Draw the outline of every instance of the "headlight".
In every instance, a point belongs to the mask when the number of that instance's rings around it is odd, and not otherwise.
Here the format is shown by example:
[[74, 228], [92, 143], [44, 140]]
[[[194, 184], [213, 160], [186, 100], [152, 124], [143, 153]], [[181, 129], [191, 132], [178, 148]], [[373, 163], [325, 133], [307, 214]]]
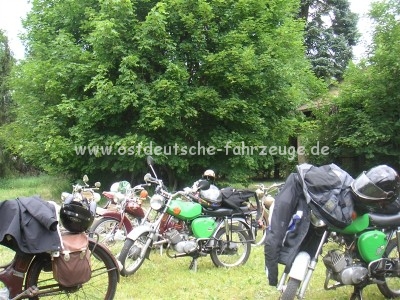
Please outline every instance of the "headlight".
[[326, 225], [324, 221], [318, 218], [313, 211], [311, 211], [310, 218], [312, 224], [316, 227], [322, 227]]
[[150, 204], [151, 208], [157, 211], [161, 209], [163, 207], [164, 203], [164, 198], [160, 195], [156, 194], [152, 196], [150, 200]]
[[125, 195], [123, 193], [119, 192], [117, 192], [116, 194], [115, 192], [114, 198], [114, 202], [118, 203], [116, 204], [121, 204], [124, 199], [125, 199]]
[[66, 198], [70, 195], [72, 194], [66, 192], [62, 192], [61, 196], [61, 200], [64, 201], [65, 201]]
[[101, 197], [101, 195], [100, 194], [95, 192], [94, 194], [93, 192], [94, 200], [96, 203], [100, 201]]

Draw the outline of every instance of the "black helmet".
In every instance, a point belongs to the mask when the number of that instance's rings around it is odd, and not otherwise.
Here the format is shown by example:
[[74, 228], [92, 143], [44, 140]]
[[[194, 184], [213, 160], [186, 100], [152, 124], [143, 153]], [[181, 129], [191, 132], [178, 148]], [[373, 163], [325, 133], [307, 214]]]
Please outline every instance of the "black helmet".
[[71, 232], [76, 233], [83, 232], [87, 230], [92, 224], [94, 219], [94, 215], [91, 210], [85, 207], [79, 202], [74, 201], [68, 204], [63, 204], [60, 211], [60, 220], [64, 228]]
[[392, 168], [385, 165], [379, 165], [366, 172], [362, 172], [352, 183], [351, 187], [358, 200], [364, 204], [369, 204], [386, 205], [396, 200], [399, 195], [400, 183], [400, 178], [396, 171]]

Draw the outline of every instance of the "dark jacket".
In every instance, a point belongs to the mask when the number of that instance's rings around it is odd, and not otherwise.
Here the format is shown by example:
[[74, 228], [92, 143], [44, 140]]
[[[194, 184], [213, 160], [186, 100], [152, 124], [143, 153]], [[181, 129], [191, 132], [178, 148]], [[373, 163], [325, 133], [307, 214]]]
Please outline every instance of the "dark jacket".
[[[330, 226], [343, 228], [352, 222], [353, 204], [350, 187], [353, 178], [346, 172], [334, 164], [317, 167], [307, 164], [302, 164], [297, 167], [298, 172], [290, 174], [282, 189], [275, 198], [269, 229], [266, 236], [265, 249], [265, 264], [270, 285], [276, 286], [278, 278], [278, 264], [286, 264], [285, 273], [289, 272], [296, 255], [300, 251], [306, 251], [311, 254], [315, 251], [319, 241], [317, 234], [310, 225], [310, 214], [312, 209], [315, 215], [323, 220]], [[300, 215], [293, 226], [291, 223], [295, 214]]]
[[[269, 229], [266, 236], [265, 249], [265, 261], [268, 272], [268, 276], [269, 284], [273, 286], [277, 286], [278, 276], [278, 263], [290, 266], [298, 252], [298, 248], [306, 235], [310, 224], [310, 209], [303, 194], [301, 185], [298, 174], [292, 173], [287, 179], [284, 186], [275, 199]], [[296, 221], [294, 227], [288, 230], [289, 224], [292, 220], [293, 215], [301, 211], [302, 217]]]
[[[0, 203], [0, 243], [14, 250], [32, 254], [53, 251], [59, 251], [61, 247], [60, 237], [57, 228], [58, 224], [56, 210], [54, 205], [36, 196], [30, 197], [21, 197], [14, 200], [5, 200]], [[9, 236], [13, 237], [10, 240]]]

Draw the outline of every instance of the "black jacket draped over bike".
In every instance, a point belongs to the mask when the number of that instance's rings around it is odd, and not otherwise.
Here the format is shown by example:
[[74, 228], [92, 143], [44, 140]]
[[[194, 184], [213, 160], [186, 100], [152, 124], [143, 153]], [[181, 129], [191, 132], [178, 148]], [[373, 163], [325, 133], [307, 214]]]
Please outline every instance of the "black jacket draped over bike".
[[58, 228], [58, 223], [56, 209], [54, 205], [36, 196], [31, 197], [21, 197], [14, 200], [5, 200], [0, 202], [0, 243], [16, 251], [21, 251], [25, 253], [33, 253], [31, 254], [53, 251], [58, 251], [62, 248]]
[[[268, 231], [266, 237], [264, 253], [265, 257], [265, 265], [270, 285], [276, 286], [278, 279], [278, 264], [286, 265], [284, 273], [288, 273], [293, 262], [298, 252], [303, 251], [314, 253], [318, 244], [318, 233], [310, 224], [311, 207], [316, 215], [330, 225], [329, 221], [335, 222], [336, 227], [341, 228], [350, 224], [353, 211], [353, 201], [350, 190], [350, 185], [353, 179], [349, 174], [334, 164], [317, 167], [307, 164], [297, 166], [298, 172], [290, 174], [283, 187], [276, 197]], [[293, 224], [295, 214], [299, 215]]]
[[[268, 232], [267, 233], [265, 245], [265, 261], [268, 272], [268, 276], [269, 284], [273, 286], [277, 286], [278, 276], [278, 263], [289, 266], [298, 252], [298, 248], [305, 237], [308, 231], [310, 223], [310, 209], [303, 194], [301, 185], [298, 174], [292, 173], [287, 179], [284, 186], [275, 199], [273, 211]], [[302, 217], [298, 220], [294, 230], [288, 233], [288, 227], [293, 215], [298, 211], [302, 211]], [[293, 195], [298, 195], [298, 197], [293, 197]]]

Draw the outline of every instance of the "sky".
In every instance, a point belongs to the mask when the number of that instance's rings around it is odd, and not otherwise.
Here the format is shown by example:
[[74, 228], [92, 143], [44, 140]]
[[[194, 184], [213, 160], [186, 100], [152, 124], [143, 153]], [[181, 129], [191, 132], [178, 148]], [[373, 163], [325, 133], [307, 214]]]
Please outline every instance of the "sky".
[[[24, 18], [26, 14], [30, 9], [29, 0], [0, 0], [0, 28], [4, 30], [9, 40], [9, 45], [16, 59], [22, 59], [24, 56], [24, 48], [18, 36], [23, 30], [21, 22], [21, 18]], [[349, 0], [351, 6], [350, 7], [352, 11], [359, 14], [359, 19], [358, 28], [362, 35], [359, 44], [353, 48], [354, 57], [357, 60], [361, 58], [365, 52], [365, 45], [371, 42], [370, 35], [371, 32], [369, 19], [365, 16], [370, 7], [370, 3], [375, 0]]]

